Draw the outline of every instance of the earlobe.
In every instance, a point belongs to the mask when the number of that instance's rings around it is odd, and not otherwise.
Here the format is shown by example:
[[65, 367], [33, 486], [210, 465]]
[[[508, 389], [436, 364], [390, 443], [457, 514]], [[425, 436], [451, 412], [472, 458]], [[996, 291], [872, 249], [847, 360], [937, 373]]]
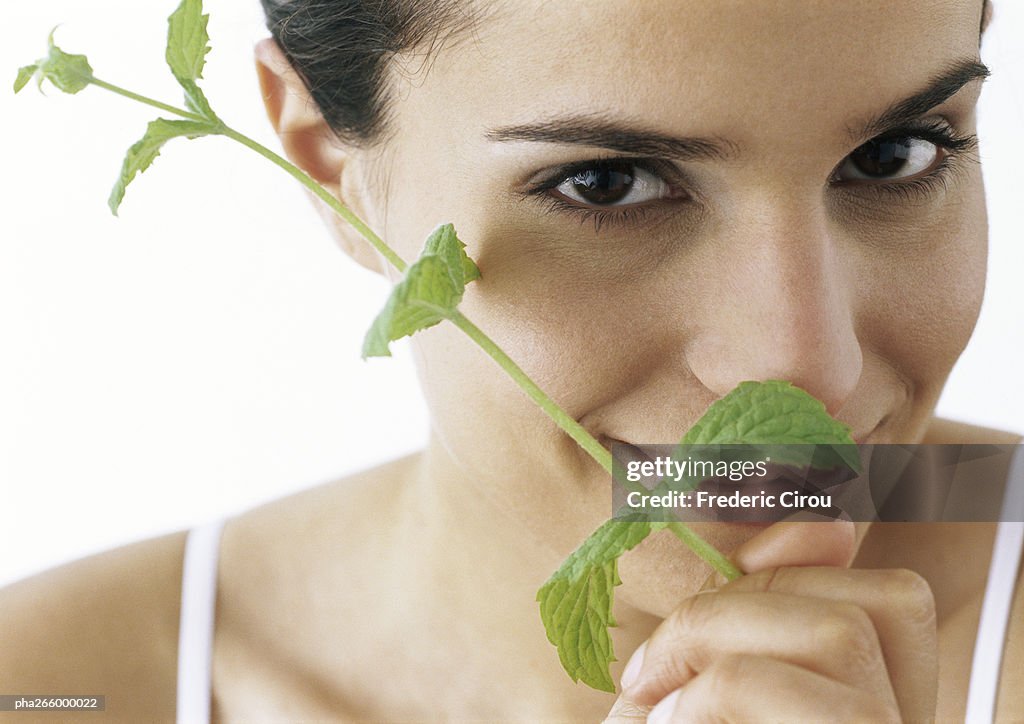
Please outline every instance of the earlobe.
[[[256, 70], [268, 118], [280, 140], [286, 156], [360, 217], [364, 219], [363, 198], [355, 198], [355, 184], [346, 183], [343, 196], [342, 176], [354, 174], [354, 149], [347, 148], [331, 130], [302, 79], [292, 67], [278, 44], [271, 37], [258, 41], [255, 47]], [[344, 251], [366, 268], [383, 274], [384, 266], [381, 256], [349, 224], [340, 218], [321, 200], [311, 195], [314, 205]]]

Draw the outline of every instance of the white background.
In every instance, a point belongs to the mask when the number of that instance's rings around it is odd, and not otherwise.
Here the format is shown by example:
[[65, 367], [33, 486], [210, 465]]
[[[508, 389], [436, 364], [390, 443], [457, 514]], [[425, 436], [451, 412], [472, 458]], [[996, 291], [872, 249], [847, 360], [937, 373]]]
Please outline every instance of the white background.
[[[337, 251], [298, 184], [254, 154], [223, 139], [175, 141], [129, 191], [118, 220], [104, 206], [125, 150], [158, 113], [93, 87], [72, 98], [51, 89], [44, 98], [31, 85], [16, 98], [9, 90], [17, 68], [44, 54], [46, 34], [60, 21], [56, 42], [69, 52], [87, 53], [97, 77], [178, 105], [180, 94], [163, 61], [165, 19], [177, 1], [39, 0], [5, 6], [0, 39], [0, 158], [3, 164], [0, 223], [0, 584], [110, 546], [188, 526], [317, 484], [417, 448], [426, 439], [426, 416], [405, 344], [393, 360], [360, 361], [361, 336], [386, 297], [386, 284]], [[991, 222], [990, 281], [981, 321], [938, 406], [941, 415], [1024, 432], [1024, 239], [1024, 196], [1021, 191], [1024, 144], [1024, 3], [999, 0], [982, 56], [994, 71], [982, 98], [981, 138]], [[265, 34], [257, 0], [206, 0], [212, 43], [204, 87], [221, 117], [271, 147], [278, 147], [265, 118], [252, 65], [252, 44]]]

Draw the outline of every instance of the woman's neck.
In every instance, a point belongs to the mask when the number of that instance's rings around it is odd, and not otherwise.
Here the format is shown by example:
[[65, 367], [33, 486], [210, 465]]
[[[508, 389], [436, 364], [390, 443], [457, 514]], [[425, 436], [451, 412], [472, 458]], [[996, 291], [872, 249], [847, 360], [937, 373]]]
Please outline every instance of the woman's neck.
[[572, 682], [560, 666], [556, 649], [547, 641], [534, 595], [561, 560], [559, 554], [535, 543], [489, 496], [479, 494], [479, 483], [467, 479], [439, 444], [433, 443], [409, 470], [409, 480], [394, 503], [396, 531], [388, 559], [380, 561], [381, 569], [393, 568], [402, 582], [401, 594], [382, 599], [379, 615], [409, 629], [401, 634], [413, 649], [430, 651], [429, 670], [417, 665], [405, 670], [402, 662], [388, 662], [388, 677], [398, 698], [408, 700], [409, 686], [431, 694], [431, 706], [451, 717], [513, 716], [524, 719], [551, 718], [595, 720], [605, 716], [613, 698]]

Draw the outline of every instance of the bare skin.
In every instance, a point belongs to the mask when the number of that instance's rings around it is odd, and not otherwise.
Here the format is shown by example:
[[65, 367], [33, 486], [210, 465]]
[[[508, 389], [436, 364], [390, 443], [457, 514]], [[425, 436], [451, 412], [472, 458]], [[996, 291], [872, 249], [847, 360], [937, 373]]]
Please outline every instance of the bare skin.
[[[414, 487], [423, 458], [414, 455], [373, 471], [292, 496], [232, 519], [226, 526], [220, 560], [213, 681], [214, 721], [330, 720], [455, 719], [596, 721], [608, 714], [614, 697], [569, 683], [543, 634], [531, 596], [540, 580], [507, 580], [497, 575], [479, 581], [482, 591], [458, 584], [462, 566], [481, 567], [492, 545], [474, 557], [451, 539], [470, 527], [461, 519], [457, 530], [431, 531], [412, 520], [417, 545], [409, 546], [398, 528], [375, 526], [365, 513], [395, 501], [389, 490]], [[178, 533], [95, 556], [42, 574], [4, 589], [0, 602], [6, 647], [0, 658], [0, 674], [10, 690], [103, 693], [109, 698], [104, 721], [173, 721], [183, 533]], [[967, 677], [993, 532], [992, 525], [931, 526], [916, 524], [870, 529], [853, 569], [897, 566], [921, 572], [929, 583], [936, 604], [939, 660], [938, 721], [962, 721]], [[1024, 670], [1024, 589], [1020, 586], [1001, 680], [1019, 682]], [[1019, 437], [939, 420], [929, 428], [942, 434], [925, 438], [939, 442], [1009, 442]], [[662, 621], [652, 616], [640, 626], [612, 630], [621, 659], [612, 670], [617, 678], [630, 654]], [[998, 704], [999, 721], [1018, 721], [1024, 713], [1024, 698], [1017, 687], [1003, 687]], [[445, 598], [436, 605], [438, 575], [445, 575]], [[23, 721], [8, 713], [0, 721]], [[969, 573], [951, 578], [949, 569]]]
[[[878, 134], [857, 131], [952, 67], [977, 58], [980, 3], [792, 2], [767, 12], [765, 3], [687, 4], [664, 2], [569, 4], [523, 1], [514, 12], [483, 17], [473, 35], [442, 49], [421, 74], [415, 58], [398, 59], [391, 132], [384, 146], [359, 149], [335, 142], [273, 44], [258, 48], [258, 65], [269, 114], [287, 152], [411, 259], [433, 225], [452, 220], [484, 274], [467, 292], [464, 309], [603, 442], [675, 440], [713, 400], [744, 379], [786, 378], [810, 391], [865, 442], [1010, 442], [1016, 436], [933, 419], [934, 404], [975, 323], [984, 287], [986, 250], [984, 197], [978, 165], [924, 141], [913, 145], [922, 166], [907, 178], [861, 180], [848, 166], [851, 153]], [[425, 453], [258, 509], [230, 521], [223, 539], [213, 682], [216, 719], [418, 719], [629, 720], [688, 683], [684, 708], [783, 719], [842, 711], [852, 718], [962, 719], [970, 653], [994, 526], [777, 526], [761, 531], [720, 524], [702, 531], [754, 576], [693, 598], [708, 578], [705, 567], [669, 536], [654, 536], [623, 559], [614, 635], [618, 677], [629, 654], [650, 638], [640, 676], [621, 699], [571, 684], [542, 632], [533, 593], [561, 560], [608, 513], [605, 475], [454, 329], [441, 326], [412, 339], [432, 419], [431, 441]], [[172, 716], [181, 534], [66, 567], [19, 584], [0, 596], [0, 620], [13, 623], [18, 660], [0, 655], [0, 679], [25, 684], [8, 688], [105, 691], [124, 720]], [[698, 137], [721, 147], [722, 154], [701, 160], [654, 159], [616, 210], [581, 199], [572, 183], [542, 184], [564, 165], [651, 157], [569, 138], [539, 140], [536, 122], [584, 115], [586, 130], [608, 122], [650, 137]], [[971, 135], [980, 82], [967, 79], [920, 118]], [[1012, 682], [1024, 674], [1020, 605], [1002, 675]], [[385, 271], [372, 250], [332, 220], [341, 247], [369, 268]], [[1009, 721], [1024, 715], [1024, 695], [1004, 686], [998, 712]], [[59, 661], [47, 649], [57, 620], [71, 640]], [[915, 188], [945, 159], [952, 170], [940, 183]], [[745, 606], [751, 594], [778, 613], [769, 622]], [[736, 674], [761, 684], [730, 694]], [[68, 618], [66, 600], [85, 600], [77, 617]], [[702, 616], [734, 625], [692, 628]], [[105, 589], [84, 578], [92, 570], [109, 582]]]

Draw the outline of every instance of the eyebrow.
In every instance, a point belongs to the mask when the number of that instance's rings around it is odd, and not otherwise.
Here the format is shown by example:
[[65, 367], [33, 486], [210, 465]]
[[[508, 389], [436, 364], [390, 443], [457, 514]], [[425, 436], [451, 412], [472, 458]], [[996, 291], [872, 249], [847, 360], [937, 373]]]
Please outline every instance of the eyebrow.
[[[566, 116], [534, 123], [499, 127], [486, 131], [485, 138], [495, 142], [536, 142], [599, 147], [624, 153], [673, 159], [682, 161], [723, 160], [736, 156], [736, 145], [724, 139], [703, 137], [677, 137], [614, 120], [599, 114], [572, 114]], [[891, 105], [859, 127], [848, 127], [850, 136], [860, 142], [890, 129], [907, 123], [950, 98], [969, 82], [989, 77], [991, 71], [976, 59], [964, 59], [951, 64], [948, 69], [934, 76], [924, 89]]]
[[520, 141], [592, 146], [642, 156], [662, 157], [684, 161], [709, 160], [722, 160], [735, 155], [735, 146], [722, 139], [691, 137], [676, 137], [615, 121], [601, 115], [573, 114], [567, 116], [536, 123], [506, 126], [488, 130], [485, 134], [486, 139], [497, 142], [515, 142]]
[[907, 124], [950, 98], [970, 82], [987, 78], [990, 74], [989, 68], [978, 60], [972, 59], [964, 59], [953, 63], [944, 71], [934, 76], [924, 89], [891, 105], [881, 113], [859, 126], [848, 128], [851, 138], [860, 141], [874, 137], [887, 130]]

